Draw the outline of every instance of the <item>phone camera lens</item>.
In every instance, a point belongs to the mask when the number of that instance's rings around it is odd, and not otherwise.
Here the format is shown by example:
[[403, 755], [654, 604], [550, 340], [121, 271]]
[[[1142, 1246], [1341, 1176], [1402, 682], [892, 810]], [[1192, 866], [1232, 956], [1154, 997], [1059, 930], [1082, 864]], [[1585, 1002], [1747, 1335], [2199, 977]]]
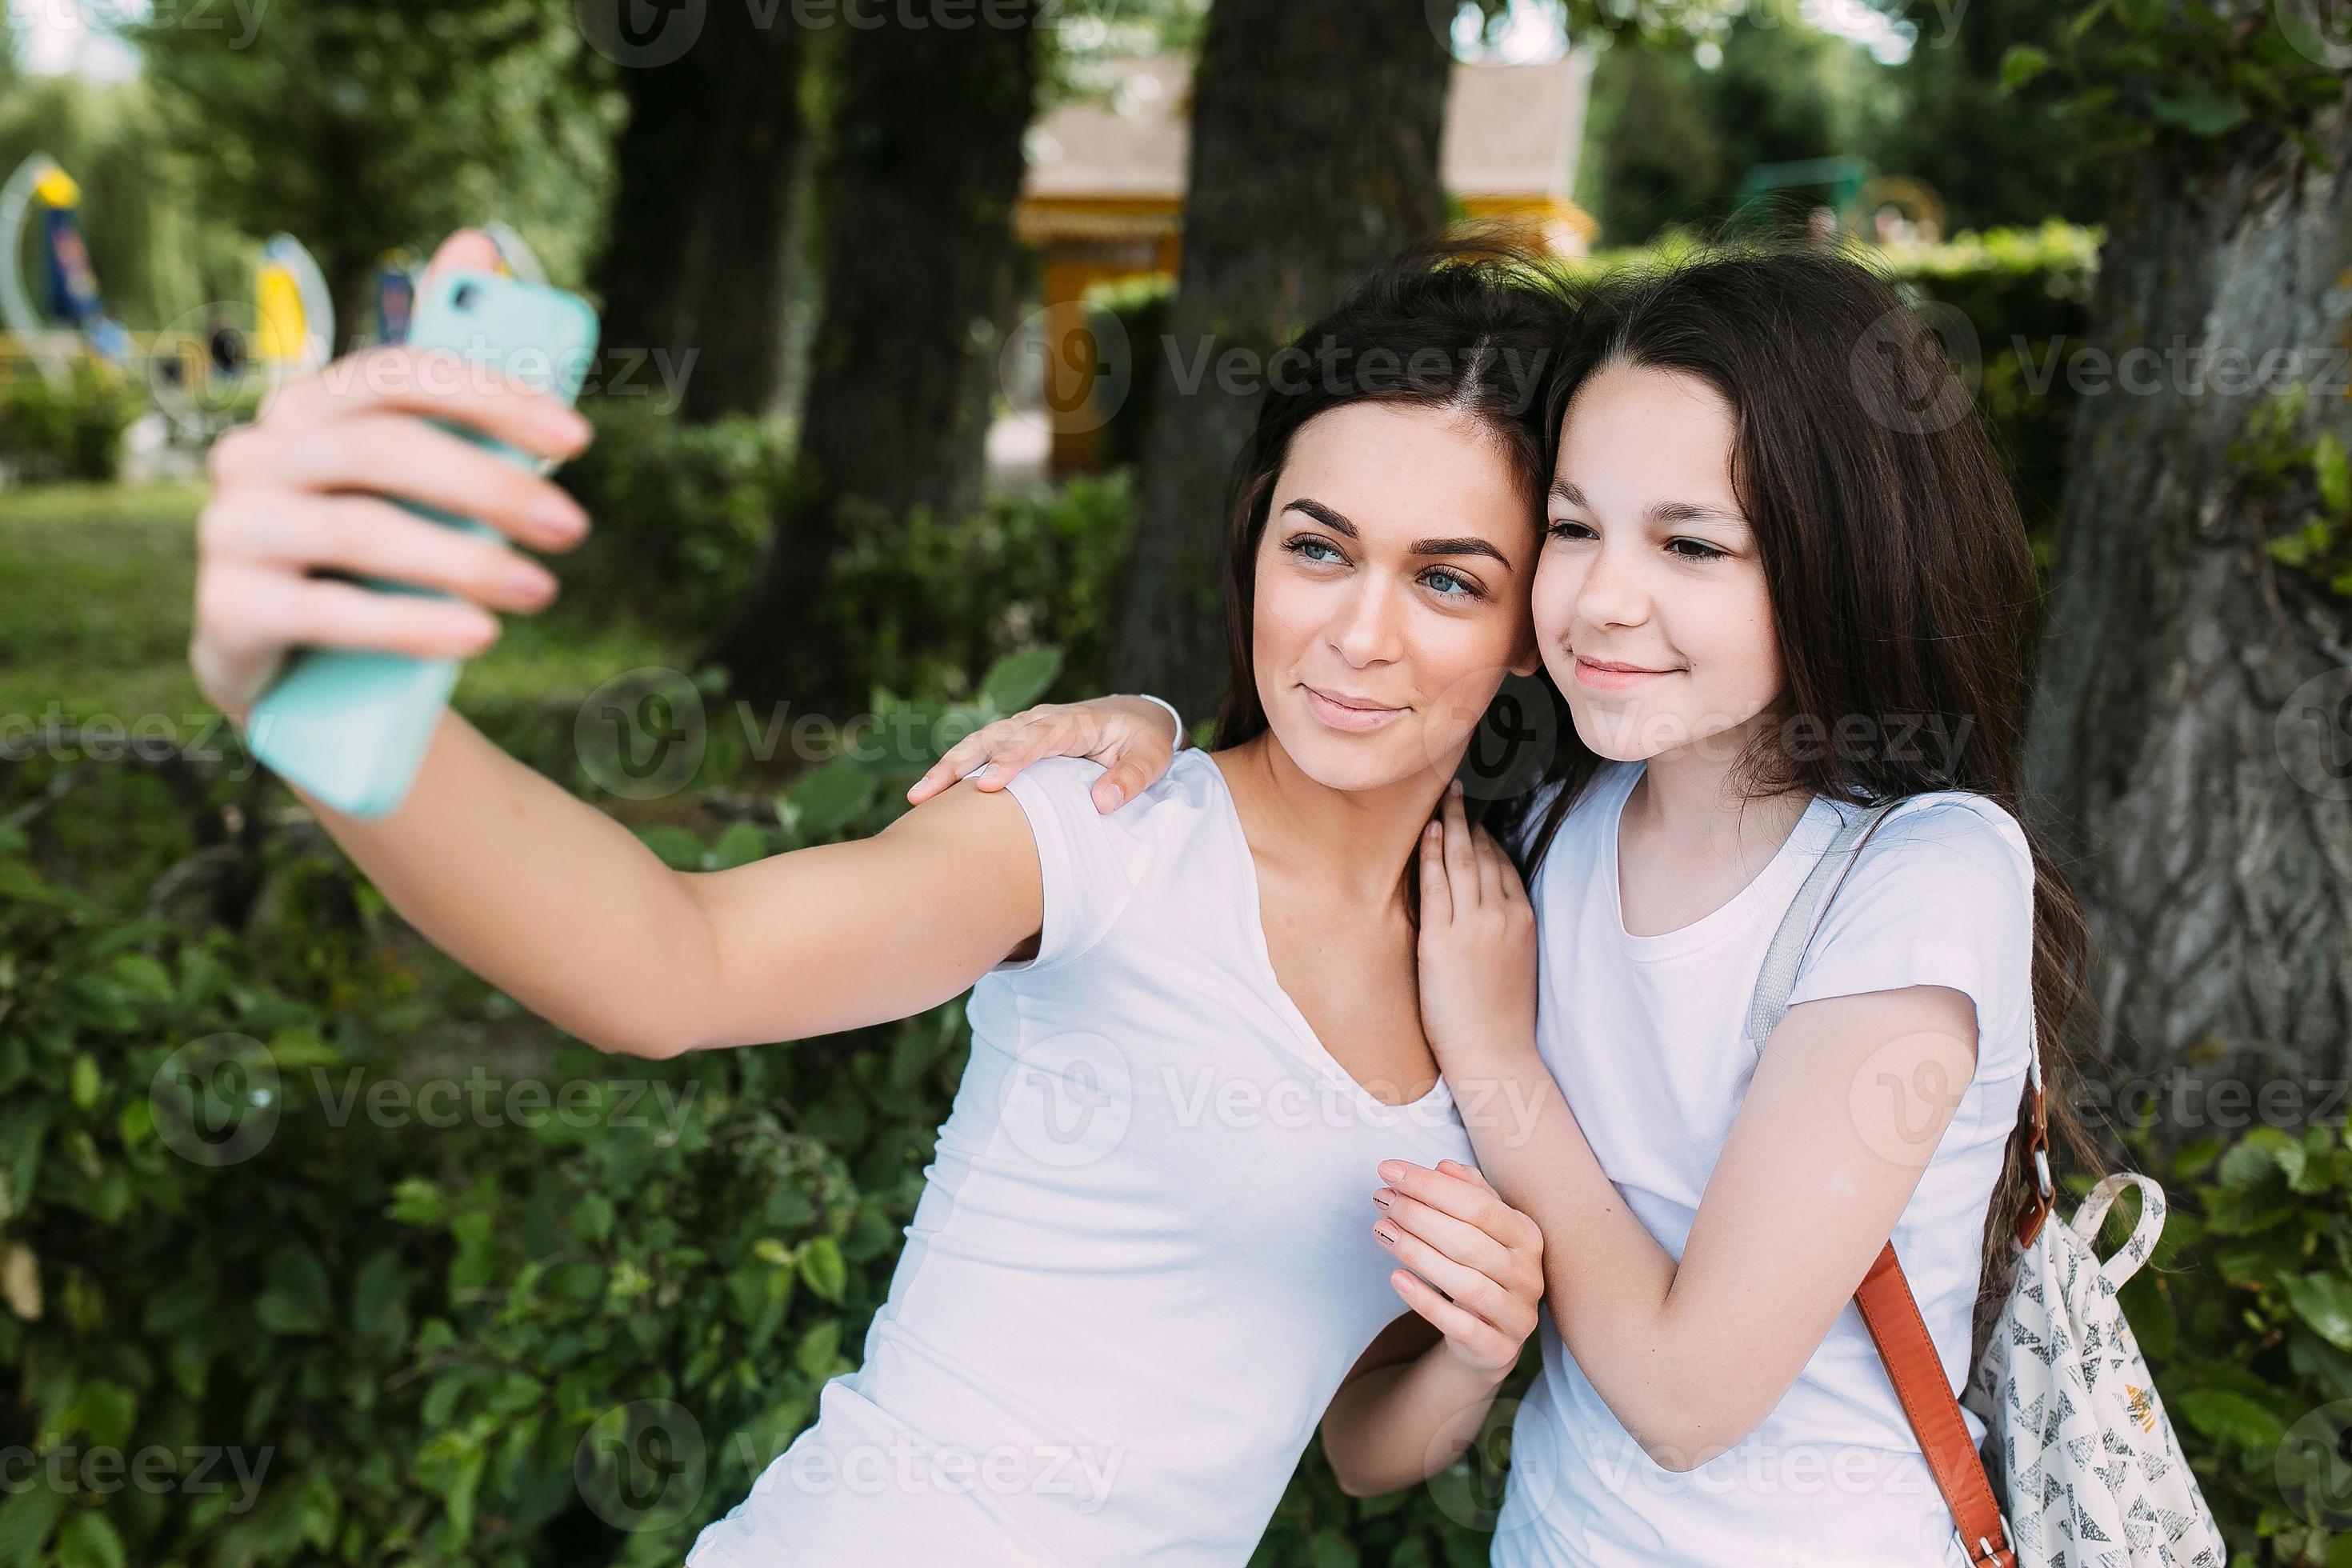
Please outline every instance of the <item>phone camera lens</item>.
[[454, 294], [452, 303], [457, 310], [465, 310], [471, 308], [478, 293], [477, 287], [469, 282], [460, 285]]

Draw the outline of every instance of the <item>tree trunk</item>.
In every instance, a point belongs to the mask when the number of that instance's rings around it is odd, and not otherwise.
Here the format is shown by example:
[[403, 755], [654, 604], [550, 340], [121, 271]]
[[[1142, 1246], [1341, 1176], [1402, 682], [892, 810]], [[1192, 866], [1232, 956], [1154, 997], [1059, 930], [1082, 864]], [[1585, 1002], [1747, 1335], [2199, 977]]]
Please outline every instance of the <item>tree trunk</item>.
[[[2056, 837], [2092, 918], [2095, 1011], [2119, 1079], [2185, 1071], [2304, 1082], [2342, 1076], [2352, 1055], [2352, 605], [2270, 558], [2266, 540], [2295, 530], [2315, 508], [2308, 464], [2284, 488], [2251, 480], [2241, 444], [2252, 416], [2288, 379], [2312, 392], [2294, 442], [2352, 436], [2345, 393], [2352, 302], [2352, 120], [2338, 103], [2309, 128], [2336, 172], [2318, 172], [2273, 133], [2243, 132], [2199, 166], [2151, 153], [2126, 175], [2106, 241], [2095, 318], [2105, 323], [2095, 347], [2119, 372], [2105, 395], [2084, 396], [2070, 461], [2052, 614], [2027, 750], [2032, 804]], [[2244, 1110], [2184, 1099], [2163, 1131], [2182, 1138], [2244, 1123]]]
[[1024, 174], [1023, 141], [1035, 100], [1039, 16], [1024, 3], [1017, 27], [993, 24], [1013, 7], [992, 5], [963, 27], [889, 26], [852, 30], [843, 41], [834, 148], [824, 174], [824, 312], [812, 356], [800, 441], [800, 493], [776, 521], [754, 591], [707, 657], [729, 668], [735, 696], [841, 719], [866, 701], [861, 674], [842, 658], [848, 631], [826, 591], [826, 565], [854, 526], [885, 526], [918, 509], [949, 519], [974, 510], [981, 499], [999, 333], [1013, 302], [1015, 246], [1011, 219]]
[[[680, 412], [688, 420], [708, 421], [728, 413], [769, 413], [777, 402], [784, 362], [784, 306], [794, 156], [801, 140], [798, 101], [802, 37], [788, 7], [760, 24], [755, 8], [737, 2], [709, 5], [699, 37], [675, 62], [620, 68], [630, 116], [614, 149], [615, 187], [605, 246], [594, 274], [604, 302], [604, 342], [611, 352], [660, 353], [687, 373]], [[665, 385], [660, 364], [647, 363], [632, 379], [641, 388]]]
[[1223, 479], [1257, 410], [1256, 390], [1215, 372], [1220, 356], [1239, 348], [1262, 373], [1272, 353], [1331, 306], [1367, 268], [1440, 230], [1444, 212], [1438, 158], [1452, 60], [1423, 0], [1214, 0], [1196, 70], [1182, 258], [1167, 342], [1132, 345], [1138, 374], [1157, 376], [1156, 403], [1145, 438], [1139, 533], [1125, 606], [1118, 684], [1174, 699], [1190, 720], [1212, 714], [1226, 686], [1227, 663], [1217, 570], [1223, 542]]

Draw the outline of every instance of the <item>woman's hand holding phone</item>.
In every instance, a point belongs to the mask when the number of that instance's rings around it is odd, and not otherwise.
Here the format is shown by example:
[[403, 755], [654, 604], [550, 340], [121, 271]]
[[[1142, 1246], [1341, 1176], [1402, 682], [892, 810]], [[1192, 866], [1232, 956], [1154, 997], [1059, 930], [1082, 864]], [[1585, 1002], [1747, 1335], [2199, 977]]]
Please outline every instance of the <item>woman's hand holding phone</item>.
[[[555, 485], [425, 422], [432, 417], [472, 426], [537, 457], [560, 460], [578, 453], [591, 437], [587, 421], [555, 397], [515, 384], [446, 353], [392, 347], [356, 353], [280, 391], [257, 422], [223, 436], [210, 453], [211, 498], [201, 517], [191, 665], [204, 697], [240, 725], [296, 646], [380, 650], [427, 658], [463, 658], [482, 651], [498, 635], [497, 611], [534, 614], [554, 598], [554, 577], [509, 545], [560, 552], [577, 546], [588, 529], [584, 512]], [[469, 229], [452, 236], [436, 252], [430, 269], [494, 268], [498, 253], [489, 237]], [[508, 537], [503, 544], [430, 521], [393, 504], [395, 496], [488, 522]], [[324, 572], [396, 580], [457, 595], [457, 600], [384, 592], [313, 574]]]

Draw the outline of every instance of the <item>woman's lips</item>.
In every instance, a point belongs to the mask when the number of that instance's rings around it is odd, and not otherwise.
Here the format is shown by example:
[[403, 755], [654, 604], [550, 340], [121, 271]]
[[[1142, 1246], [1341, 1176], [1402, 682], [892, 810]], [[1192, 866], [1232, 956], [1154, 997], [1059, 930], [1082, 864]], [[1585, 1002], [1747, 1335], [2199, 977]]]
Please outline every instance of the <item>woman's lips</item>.
[[1595, 661], [1578, 657], [1574, 665], [1574, 677], [1579, 684], [1599, 690], [1622, 690], [1631, 689], [1674, 673], [1670, 670], [1654, 669], [1608, 661]]
[[1372, 705], [1360, 700], [1325, 692], [1312, 686], [1302, 683], [1309, 709], [1319, 721], [1332, 728], [1353, 733], [1366, 732], [1381, 728], [1400, 717], [1408, 710]]

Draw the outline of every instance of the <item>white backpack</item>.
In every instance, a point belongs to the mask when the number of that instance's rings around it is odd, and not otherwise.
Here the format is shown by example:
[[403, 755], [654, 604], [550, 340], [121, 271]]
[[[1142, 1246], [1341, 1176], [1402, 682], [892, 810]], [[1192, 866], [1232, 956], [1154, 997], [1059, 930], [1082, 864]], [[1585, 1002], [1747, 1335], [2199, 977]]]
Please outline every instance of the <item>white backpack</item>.
[[[2034, 1188], [2015, 1232], [2016, 1279], [1966, 1392], [1969, 1405], [1987, 1425], [1986, 1454], [1978, 1453], [1890, 1241], [1856, 1290], [1856, 1302], [1956, 1522], [1956, 1533], [1969, 1562], [2012, 1568], [2225, 1568], [2229, 1552], [2190, 1471], [2117, 1300], [2117, 1290], [2152, 1254], [2167, 1213], [2160, 1186], [2144, 1174], [2110, 1174], [2094, 1189], [2070, 1224], [2049, 1225], [2056, 1196], [2048, 1168], [2045, 1100], [2037, 1044], [2029, 1080]], [[1797, 893], [1767, 953], [1747, 1033], [1759, 1049], [1781, 1017], [1818, 916], [1892, 805], [1852, 812]], [[2140, 1189], [2143, 1208], [2131, 1237], [2111, 1260], [2100, 1261], [2093, 1244], [2115, 1197], [2127, 1185]]]

